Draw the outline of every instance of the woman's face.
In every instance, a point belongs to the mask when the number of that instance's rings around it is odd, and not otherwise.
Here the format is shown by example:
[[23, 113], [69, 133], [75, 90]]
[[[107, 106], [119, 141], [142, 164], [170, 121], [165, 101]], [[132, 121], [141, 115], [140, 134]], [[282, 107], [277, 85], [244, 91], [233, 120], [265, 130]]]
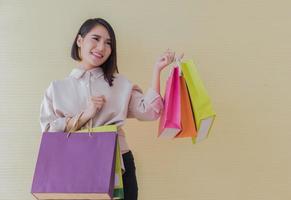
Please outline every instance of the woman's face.
[[80, 50], [79, 52], [81, 60], [80, 62], [81, 66], [87, 69], [92, 69], [92, 68], [101, 66], [108, 58], [110, 55], [112, 50], [111, 47], [110, 42], [111, 42], [109, 34], [106, 28], [101, 25], [97, 25], [83, 38], [79, 35], [77, 40], [77, 44]]

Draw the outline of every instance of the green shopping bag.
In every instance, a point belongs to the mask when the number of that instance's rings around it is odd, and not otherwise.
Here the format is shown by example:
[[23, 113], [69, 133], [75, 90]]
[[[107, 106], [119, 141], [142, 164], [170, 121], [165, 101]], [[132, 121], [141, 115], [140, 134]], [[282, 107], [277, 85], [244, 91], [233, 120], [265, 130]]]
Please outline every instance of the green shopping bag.
[[216, 114], [213, 109], [209, 95], [208, 95], [203, 83], [198, 74], [197, 68], [192, 60], [188, 60], [181, 63], [182, 72], [187, 84], [188, 90], [190, 96], [192, 108], [195, 120], [197, 131], [197, 136], [192, 138], [193, 143], [199, 142], [207, 137], [213, 124]]
[[[122, 174], [122, 163], [121, 165], [122, 160], [121, 159], [120, 148], [118, 140], [117, 141], [116, 155], [115, 168], [115, 179], [114, 190], [113, 194], [114, 198], [112, 199], [124, 199], [123, 183]], [[104, 125], [106, 126], [101, 126], [88, 129], [83, 129], [79, 131], [75, 131], [78, 132], [108, 132], [112, 131], [116, 132], [117, 131], [117, 127], [114, 125]]]
[[[115, 174], [115, 179], [114, 194], [113, 192], [114, 199], [124, 199], [123, 181], [122, 176], [121, 160], [121, 156], [116, 156]], [[118, 149], [117, 147], [116, 155], [121, 155], [120, 152], [120, 150], [118, 140], [117, 141]]]

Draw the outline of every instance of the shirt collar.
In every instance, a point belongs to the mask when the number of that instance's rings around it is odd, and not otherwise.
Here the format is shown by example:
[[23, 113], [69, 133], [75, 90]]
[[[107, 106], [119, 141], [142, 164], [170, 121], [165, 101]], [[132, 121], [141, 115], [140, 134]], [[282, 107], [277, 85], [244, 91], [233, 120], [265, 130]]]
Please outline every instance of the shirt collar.
[[85, 69], [81, 67], [76, 67], [78, 68], [74, 68], [70, 74], [70, 76], [72, 76], [77, 79], [79, 79], [85, 75], [86, 74], [90, 74], [90, 73], [97, 78], [101, 76], [103, 76], [104, 72], [103, 74], [103, 69], [100, 67], [96, 67], [92, 69], [88, 70]]

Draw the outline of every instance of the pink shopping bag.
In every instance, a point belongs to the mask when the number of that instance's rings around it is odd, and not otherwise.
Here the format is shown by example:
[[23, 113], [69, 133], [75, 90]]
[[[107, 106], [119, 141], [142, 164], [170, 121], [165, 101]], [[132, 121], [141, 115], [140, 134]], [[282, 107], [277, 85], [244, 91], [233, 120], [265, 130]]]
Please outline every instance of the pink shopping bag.
[[181, 131], [181, 105], [180, 90], [179, 69], [178, 67], [174, 67], [171, 72], [166, 84], [166, 89], [164, 99], [164, 109], [161, 116], [159, 126], [159, 130], [158, 137], [162, 137], [173, 138]]

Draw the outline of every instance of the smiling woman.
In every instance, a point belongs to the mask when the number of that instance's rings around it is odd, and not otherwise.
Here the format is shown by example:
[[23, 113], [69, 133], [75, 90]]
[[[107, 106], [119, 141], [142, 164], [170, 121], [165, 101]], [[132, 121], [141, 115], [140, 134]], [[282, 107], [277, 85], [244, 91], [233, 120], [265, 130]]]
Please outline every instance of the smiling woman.
[[[77, 44], [78, 46], [81, 50], [80, 55], [81, 59], [81, 63], [79, 63], [87, 69], [91, 69], [95, 67], [103, 64], [111, 54], [111, 41], [107, 31], [103, 26], [99, 25], [98, 25], [92, 29], [84, 38], [80, 35], [78, 35]], [[89, 61], [89, 63], [85, 62]]]
[[138, 193], [138, 188], [135, 170], [135, 165], [133, 155], [126, 141], [124, 132], [121, 127], [124, 125], [126, 118], [136, 118], [140, 120], [154, 120], [158, 119], [163, 108], [163, 102], [160, 93], [160, 71], [174, 61], [175, 53], [168, 50], [158, 59], [153, 68], [152, 84], [145, 95], [138, 86], [133, 84], [123, 76], [119, 74], [117, 66], [116, 41], [114, 32], [110, 24], [103, 19], [99, 18], [89, 19], [83, 23], [78, 32], [73, 43], [71, 51], [71, 57], [77, 61], [77, 66], [68, 77], [63, 80], [53, 81], [48, 88], [42, 101], [40, 119], [42, 131], [66, 131], [64, 132], [76, 131], [86, 127], [90, 122], [95, 127], [100, 126], [114, 124], [118, 127], [118, 140], [123, 159], [125, 170], [123, 176], [124, 194], [125, 200], [133, 200], [137, 199]]
[[84, 22], [80, 28], [75, 38], [72, 48], [71, 53], [71, 57], [75, 60], [80, 62], [80, 66], [82, 66], [86, 69], [91, 69], [97, 66], [103, 65], [103, 69], [106, 81], [108, 82], [111, 87], [112, 83], [113, 75], [114, 71], [118, 72], [117, 66], [116, 43], [115, 34], [110, 24], [100, 18], [95, 19], [90, 19]]

